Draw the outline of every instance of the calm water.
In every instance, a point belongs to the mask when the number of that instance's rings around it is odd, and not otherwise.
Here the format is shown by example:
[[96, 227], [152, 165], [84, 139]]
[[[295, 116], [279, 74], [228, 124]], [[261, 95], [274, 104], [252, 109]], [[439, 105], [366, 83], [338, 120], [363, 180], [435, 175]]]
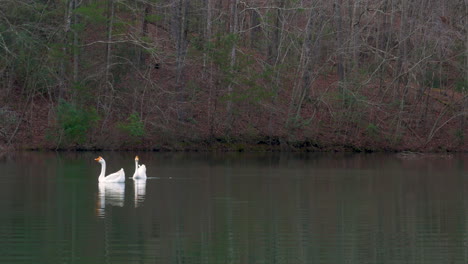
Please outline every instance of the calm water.
[[129, 178], [125, 184], [98, 185], [97, 179], [101, 166], [92, 159], [100, 155], [106, 159], [109, 173], [124, 167], [127, 177], [133, 176], [135, 153], [127, 152], [85, 153], [17, 153], [0, 157], [0, 263], [266, 263], [342, 263], [351, 264], [374, 263], [468, 263], [468, 155], [403, 159], [395, 155], [265, 154], [229, 154], [139, 153], [141, 162], [146, 164], [150, 180], [136, 183]]

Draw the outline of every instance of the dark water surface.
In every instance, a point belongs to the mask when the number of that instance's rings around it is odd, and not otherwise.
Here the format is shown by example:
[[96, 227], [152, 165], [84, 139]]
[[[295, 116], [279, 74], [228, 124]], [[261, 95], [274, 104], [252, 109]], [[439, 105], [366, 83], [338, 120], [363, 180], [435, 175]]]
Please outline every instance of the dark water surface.
[[[307, 154], [243, 154], [235, 153], [215, 154], [159, 153], [147, 152], [139, 153], [141, 162], [146, 164], [149, 180], [136, 183], [131, 179], [134, 169], [133, 152], [79, 153], [52, 153], [24, 152], [0, 157], [0, 263], [239, 263], [342, 263], [351, 264], [374, 263], [468, 263], [468, 176], [466, 155], [410, 157], [402, 158], [396, 155]], [[108, 174], [123, 167], [126, 171], [127, 183], [100, 185], [96, 182], [101, 166], [93, 160], [100, 154], [107, 160]]]

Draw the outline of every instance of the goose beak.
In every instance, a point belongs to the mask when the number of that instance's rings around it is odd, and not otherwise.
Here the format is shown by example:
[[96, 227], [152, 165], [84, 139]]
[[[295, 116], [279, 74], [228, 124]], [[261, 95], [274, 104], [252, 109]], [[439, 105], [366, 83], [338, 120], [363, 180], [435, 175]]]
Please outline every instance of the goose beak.
[[103, 158], [99, 156], [99, 157], [93, 160], [98, 161], [99, 161]]
[[139, 159], [138, 155], [137, 157], [136, 155], [135, 160], [138, 161]]

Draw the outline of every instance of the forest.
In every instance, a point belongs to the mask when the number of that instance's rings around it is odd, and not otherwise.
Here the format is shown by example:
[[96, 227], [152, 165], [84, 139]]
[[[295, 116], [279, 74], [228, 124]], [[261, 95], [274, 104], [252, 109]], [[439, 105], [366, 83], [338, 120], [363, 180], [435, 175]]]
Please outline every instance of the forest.
[[257, 151], [417, 151], [421, 152], [468, 151], [468, 2], [458, 0], [141, 0], [0, 0], [0, 152], [12, 149], [114, 150]]

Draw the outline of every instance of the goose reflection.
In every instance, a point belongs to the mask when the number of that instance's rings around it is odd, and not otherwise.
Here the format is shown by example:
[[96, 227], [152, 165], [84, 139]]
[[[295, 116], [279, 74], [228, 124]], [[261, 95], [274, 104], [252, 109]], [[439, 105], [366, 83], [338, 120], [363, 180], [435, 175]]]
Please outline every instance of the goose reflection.
[[124, 205], [125, 187], [125, 183], [114, 183], [102, 182], [98, 184], [99, 190], [99, 202], [98, 209], [99, 215], [103, 216], [106, 205], [123, 207]]
[[138, 207], [142, 205], [145, 198], [146, 192], [146, 179], [134, 179], [134, 197], [135, 207]]

